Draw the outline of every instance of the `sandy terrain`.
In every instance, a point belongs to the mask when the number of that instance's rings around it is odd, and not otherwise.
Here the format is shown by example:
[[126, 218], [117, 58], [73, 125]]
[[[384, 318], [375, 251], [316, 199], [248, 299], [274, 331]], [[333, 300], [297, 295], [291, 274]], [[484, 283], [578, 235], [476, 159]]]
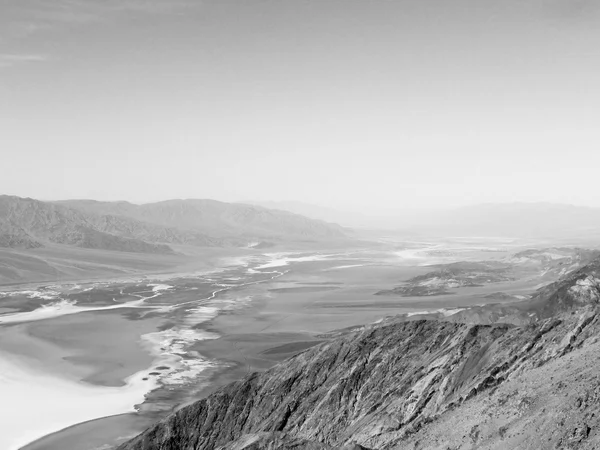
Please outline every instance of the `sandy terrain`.
[[44, 282], [63, 283], [70, 281], [90, 281], [110, 278], [114, 279], [125, 278], [140, 274], [151, 275], [194, 271], [213, 268], [219, 265], [222, 258], [243, 253], [257, 253], [251, 250], [237, 249], [172, 246], [177, 254], [165, 255], [121, 252], [102, 250], [84, 249], [73, 247], [49, 245], [43, 248], [23, 250], [0, 248], [0, 286], [39, 284]]
[[[144, 371], [152, 361], [130, 334], [141, 331], [128, 328], [128, 321], [119, 314], [112, 314], [99, 318], [100, 325], [110, 330], [111, 339], [94, 339], [95, 320], [89, 316], [96, 313], [87, 313], [82, 315], [61, 317], [55, 324], [53, 320], [3, 327], [0, 331], [2, 350], [0, 354], [0, 397], [12, 408], [2, 408], [0, 420], [10, 433], [4, 432], [0, 435], [0, 448], [12, 450], [45, 435], [78, 422], [134, 410], [133, 406], [143, 401], [145, 395], [154, 382]], [[144, 323], [145, 332], [156, 328], [156, 321]], [[74, 330], [66, 334], [62, 331], [70, 329]], [[90, 357], [97, 353], [98, 359]], [[93, 384], [82, 380], [98, 382]]]

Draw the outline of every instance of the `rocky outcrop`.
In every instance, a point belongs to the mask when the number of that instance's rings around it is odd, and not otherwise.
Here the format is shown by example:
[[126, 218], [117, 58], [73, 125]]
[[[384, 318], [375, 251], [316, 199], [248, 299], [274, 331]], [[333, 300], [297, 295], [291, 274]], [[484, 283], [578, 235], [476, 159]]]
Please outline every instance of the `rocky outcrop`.
[[514, 276], [511, 272], [512, 267], [504, 263], [490, 261], [488, 262], [461, 262], [432, 266], [435, 270], [426, 274], [409, 279], [402, 285], [390, 290], [378, 292], [376, 295], [426, 296], [445, 295], [455, 293], [450, 290], [465, 287], [476, 287], [488, 284], [514, 280]]
[[13, 248], [28, 249], [42, 247], [41, 243], [37, 241], [24, 230], [22, 228], [5, 221], [0, 220], [0, 247], [9, 248]]
[[534, 276], [542, 282], [550, 282], [558, 280], [589, 264], [600, 256], [600, 251], [578, 248], [561, 248], [553, 248], [533, 249], [522, 251], [498, 261], [458, 262], [429, 266], [434, 270], [407, 280], [393, 289], [380, 291], [375, 295], [389, 295], [410, 297], [419, 296], [430, 296], [454, 294], [458, 288], [478, 287], [491, 284], [524, 279]]
[[[446, 430], [449, 440], [462, 443], [455, 448], [504, 448], [513, 423], [536, 398], [521, 395], [521, 403], [512, 409], [496, 408], [504, 428], [491, 432], [485, 415], [470, 415], [470, 432], [456, 436], [454, 429], [463, 426], [461, 411], [470, 414], [474, 407], [503, 389], [512, 389], [525, 379], [531, 379], [530, 391], [552, 396], [546, 388], [549, 379], [531, 377], [533, 373], [555, 373], [559, 378], [568, 372], [567, 358], [600, 348], [597, 336], [600, 329], [600, 315], [597, 303], [595, 274], [599, 264], [595, 262], [549, 289], [540, 291], [534, 304], [539, 310], [538, 319], [522, 327], [505, 324], [478, 325], [432, 320], [409, 320], [405, 317], [392, 318], [380, 323], [341, 332], [335, 340], [310, 349], [261, 374], [253, 374], [168, 417], [128, 443], [122, 445], [119, 450], [277, 449], [298, 448], [330, 449], [356, 446], [373, 449], [402, 448], [446, 448], [439, 434], [435, 446], [427, 430]], [[553, 444], [568, 446], [595, 440], [588, 428], [592, 416], [582, 417], [582, 423], [553, 435]], [[515, 437], [515, 445], [509, 448], [552, 448], [526, 445]], [[600, 368], [600, 358], [596, 358], [595, 369]], [[484, 434], [488, 446], [480, 444]], [[584, 359], [575, 359], [585, 368]], [[573, 421], [562, 420], [569, 428]], [[550, 310], [556, 314], [546, 318]]]
[[[232, 448], [294, 448], [281, 445], [283, 437], [322, 448], [336, 448], [357, 443], [368, 448], [394, 448], [441, 415], [525, 372], [562, 357], [588, 340], [600, 328], [597, 311], [590, 309], [576, 316], [560, 319], [549, 319], [534, 326], [518, 327], [507, 325], [471, 325], [433, 321], [408, 321], [372, 327], [309, 350], [262, 374], [254, 374], [219, 391], [209, 397], [179, 411], [120, 448], [120, 450], [167, 450]], [[252, 441], [254, 447], [242, 443]]]
[[541, 288], [534, 292], [530, 299], [511, 303], [491, 304], [467, 308], [446, 319], [451, 321], [473, 323], [495, 323], [502, 322], [520, 325], [534, 322], [553, 317], [586, 305], [598, 305], [600, 301], [600, 257], [588, 264], [564, 275], [560, 279]]

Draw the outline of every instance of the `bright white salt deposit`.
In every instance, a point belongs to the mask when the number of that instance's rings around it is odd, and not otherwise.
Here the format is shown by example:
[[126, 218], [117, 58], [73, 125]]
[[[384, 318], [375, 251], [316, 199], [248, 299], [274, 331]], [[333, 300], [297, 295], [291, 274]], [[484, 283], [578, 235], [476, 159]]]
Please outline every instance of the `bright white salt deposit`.
[[0, 298], [14, 296], [25, 296], [29, 298], [36, 299], [43, 299], [50, 300], [58, 298], [60, 294], [59, 292], [48, 290], [37, 291], [33, 290], [26, 290], [22, 291], [12, 291], [0, 292]]
[[437, 311], [441, 313], [446, 317], [456, 314], [466, 309], [467, 308], [458, 308], [454, 309], [441, 309]]
[[208, 306], [200, 306], [186, 310], [187, 314], [183, 320], [184, 324], [191, 326], [206, 322], [217, 316], [221, 308], [214, 307]]
[[[191, 381], [200, 373], [208, 367], [214, 366], [213, 362], [204, 359], [194, 351], [193, 358], [188, 358], [191, 354], [189, 348], [196, 342], [209, 339], [216, 339], [220, 335], [201, 330], [177, 327], [159, 332], [151, 333], [142, 336], [142, 342], [156, 358], [155, 365], [163, 365], [169, 367], [168, 371], [162, 371], [159, 379], [160, 383], [166, 385], [180, 384]], [[200, 323], [209, 320], [218, 313], [218, 308], [202, 307], [193, 309], [191, 315], [194, 319], [186, 318], [186, 322]]]
[[407, 317], [418, 315], [432, 314], [439, 313], [446, 317], [456, 314], [468, 308], [461, 308], [449, 309], [441, 308], [443, 309], [439, 309], [430, 311], [425, 311], [411, 312], [406, 314]]
[[[217, 307], [207, 303], [216, 298], [219, 293], [231, 289], [232, 284], [219, 283], [209, 296], [174, 305], [148, 304], [149, 300], [163, 295], [176, 288], [166, 283], [175, 276], [165, 276], [142, 281], [150, 288], [139, 295], [137, 300], [121, 303], [116, 302], [108, 306], [79, 305], [76, 301], [60, 298], [66, 287], [47, 287], [36, 290], [13, 292], [0, 292], [0, 297], [20, 295], [30, 298], [46, 300], [46, 304], [32, 311], [12, 313], [0, 315], [0, 325], [36, 321], [85, 312], [130, 308], [159, 312], [189, 306], [179, 325], [171, 329], [141, 336], [142, 343], [155, 358], [151, 368], [129, 377], [124, 387], [105, 387], [86, 384], [68, 375], [43, 373], [26, 358], [0, 350], [0, 398], [3, 404], [11, 407], [0, 408], [0, 450], [15, 450], [37, 439], [75, 424], [99, 418], [133, 411], [136, 404], [143, 403], [146, 394], [161, 385], [174, 385], [191, 382], [203, 371], [216, 363], [207, 360], [193, 350], [193, 345], [199, 341], [218, 338], [216, 334], [192, 328], [215, 317], [220, 310], [233, 308], [252, 300], [252, 296], [218, 299]], [[298, 261], [308, 261], [326, 259], [326, 255], [297, 257], [286, 256], [284, 261], [273, 262], [261, 268], [276, 267]], [[264, 261], [264, 257], [258, 259], [254, 256], [235, 263], [247, 267]], [[162, 365], [170, 369], [157, 371], [161, 375], [148, 375]], [[274, 271], [269, 278], [273, 279], [287, 272]], [[223, 281], [241, 282], [243, 278], [237, 277]], [[81, 290], [82, 286], [75, 285], [68, 291]], [[258, 280], [239, 285], [248, 285], [266, 281]], [[222, 268], [209, 272], [216, 273], [226, 270]], [[85, 290], [94, 289], [87, 284]]]
[[362, 267], [370, 265], [371, 264], [353, 264], [349, 265], [345, 265], [337, 266], [322, 270], [324, 271], [341, 270], [345, 269], [358, 267]]
[[109, 306], [77, 306], [76, 301], [62, 300], [47, 305], [43, 305], [39, 308], [32, 311], [0, 316], [0, 324], [13, 323], [18, 323], [43, 320], [84, 312], [110, 310], [125, 308], [132, 308], [141, 307], [147, 298], [134, 301], [116, 304]]
[[17, 357], [0, 351], [0, 397], [4, 406], [0, 410], [0, 421], [2, 428], [0, 435], [0, 448], [4, 450], [15, 450], [44, 436], [58, 431], [74, 424], [102, 417], [135, 411], [134, 405], [142, 403], [147, 392], [156, 387], [156, 382], [150, 376], [146, 381], [147, 373], [141, 372], [129, 377], [123, 387], [103, 387], [90, 385], [66, 378], [40, 373]]
[[70, 300], [60, 299], [58, 292], [50, 291], [17, 291], [9, 293], [12, 295], [25, 295], [30, 298], [53, 299], [58, 299], [58, 301], [46, 305], [42, 305], [38, 308], [32, 311], [12, 314], [0, 315], [0, 324], [7, 323], [18, 323], [43, 320], [57, 317], [85, 312], [110, 310], [126, 308], [150, 308], [159, 309], [159, 306], [145, 304], [146, 301], [159, 296], [165, 291], [172, 289], [173, 286], [162, 284], [150, 284], [147, 286], [152, 287], [153, 295], [146, 297], [137, 295], [141, 299], [128, 302], [118, 303], [108, 306], [77, 306], [76, 300]]
[[297, 257], [289, 256], [293, 254], [287, 253], [273, 253], [264, 255], [268, 257], [272, 260], [262, 265], [255, 267], [255, 269], [264, 269], [280, 267], [286, 266], [294, 262], [303, 262], [322, 261], [326, 259], [336, 255], [324, 255], [318, 254], [306, 256]]
[[248, 255], [246, 256], [240, 256], [224, 258], [223, 261], [225, 267], [229, 267], [238, 266], [246, 267], [252, 262], [256, 259], [256, 255]]
[[548, 259], [555, 260], [563, 259], [567, 256], [563, 254], [554, 253], [550, 252], [544, 252], [540, 254], [540, 255]]
[[401, 260], [411, 264], [412, 265], [425, 266], [446, 261], [450, 258], [447, 257], [433, 256], [428, 252], [442, 250], [447, 249], [441, 245], [435, 245], [431, 246], [427, 246], [419, 248], [404, 249], [393, 253]]
[[164, 284], [150, 284], [147, 286], [152, 287], [152, 292], [159, 292], [171, 289], [173, 288], [173, 286]]

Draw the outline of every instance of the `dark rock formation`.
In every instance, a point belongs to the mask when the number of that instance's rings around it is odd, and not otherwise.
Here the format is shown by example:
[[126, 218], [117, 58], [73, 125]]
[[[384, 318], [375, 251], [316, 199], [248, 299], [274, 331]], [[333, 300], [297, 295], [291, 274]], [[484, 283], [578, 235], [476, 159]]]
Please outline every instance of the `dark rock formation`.
[[448, 289], [467, 287], [475, 287], [493, 283], [509, 281], [513, 280], [515, 276], [511, 273], [512, 265], [491, 261], [489, 262], [459, 262], [448, 264], [432, 266], [435, 270], [426, 274], [409, 279], [403, 285], [388, 291], [380, 291], [376, 295], [426, 296], [445, 295], [454, 293]]

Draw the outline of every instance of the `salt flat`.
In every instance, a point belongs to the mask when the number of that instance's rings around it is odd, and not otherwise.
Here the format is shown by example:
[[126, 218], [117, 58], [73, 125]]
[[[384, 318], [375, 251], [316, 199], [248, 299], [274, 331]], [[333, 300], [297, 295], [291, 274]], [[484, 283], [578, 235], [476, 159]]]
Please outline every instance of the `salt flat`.
[[[22, 303], [12, 300], [14, 293], [1, 298], [9, 311], [0, 316], [0, 333], [16, 333], [27, 337], [30, 346], [2, 344], [4, 363], [19, 368], [24, 384], [11, 380], [15, 393], [33, 383], [36, 394], [49, 413], [59, 391], [76, 412], [70, 415], [59, 410], [52, 421], [42, 422], [42, 416], [31, 430], [24, 415], [14, 417], [15, 425], [12, 439], [22, 444], [64, 428], [60, 433], [49, 435], [25, 448], [29, 450], [65, 450], [85, 450], [83, 435], [107, 436], [103, 446], [120, 442], [177, 406], [204, 396], [221, 385], [252, 371], [262, 371], [297, 352], [323, 341], [329, 331], [377, 321], [386, 316], [434, 311], [453, 311], [463, 306], [489, 300], [481, 299], [492, 287], [461, 289], [460, 294], [428, 298], [373, 295], [383, 289], [391, 289], [402, 281], [429, 272], [427, 261], [434, 263], [502, 257], [508, 253], [477, 244], [414, 243], [327, 251], [288, 250], [262, 254], [248, 253], [222, 259], [220, 265], [206, 271], [157, 275], [93, 283], [90, 288], [84, 283], [72, 291], [34, 290], [22, 295], [24, 311], [9, 310]], [[30, 345], [33, 339], [53, 347], [55, 364], [47, 364], [39, 349]], [[112, 415], [133, 412], [125, 418], [116, 434]], [[96, 400], [102, 397], [112, 405], [96, 406]], [[531, 285], [528, 281], [519, 289], [526, 290]], [[77, 410], [89, 404], [83, 415]], [[402, 248], [410, 248], [410, 253], [404, 253]]]

